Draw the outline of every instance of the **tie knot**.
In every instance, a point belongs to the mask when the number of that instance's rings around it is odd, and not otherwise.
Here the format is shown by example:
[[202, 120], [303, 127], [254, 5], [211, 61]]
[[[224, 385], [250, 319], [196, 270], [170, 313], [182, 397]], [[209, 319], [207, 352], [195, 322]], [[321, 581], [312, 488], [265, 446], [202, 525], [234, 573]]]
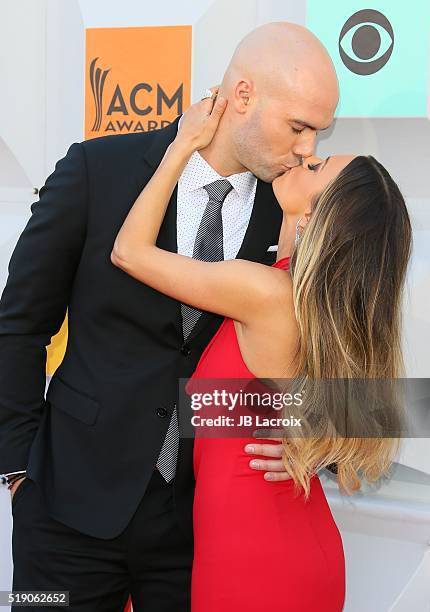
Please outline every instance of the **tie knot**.
[[209, 199], [216, 202], [223, 203], [225, 199], [228, 194], [233, 188], [230, 182], [226, 179], [221, 179], [213, 182], [209, 184], [204, 186], [204, 188], [207, 192], [209, 196]]

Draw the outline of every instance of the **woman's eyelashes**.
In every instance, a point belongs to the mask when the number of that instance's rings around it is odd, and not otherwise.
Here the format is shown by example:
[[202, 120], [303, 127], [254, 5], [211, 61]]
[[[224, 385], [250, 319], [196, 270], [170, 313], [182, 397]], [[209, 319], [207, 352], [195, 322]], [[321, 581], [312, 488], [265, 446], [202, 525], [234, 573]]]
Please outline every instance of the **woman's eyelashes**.
[[308, 164], [308, 169], [312, 171], [316, 171], [321, 165], [321, 162], [317, 164]]

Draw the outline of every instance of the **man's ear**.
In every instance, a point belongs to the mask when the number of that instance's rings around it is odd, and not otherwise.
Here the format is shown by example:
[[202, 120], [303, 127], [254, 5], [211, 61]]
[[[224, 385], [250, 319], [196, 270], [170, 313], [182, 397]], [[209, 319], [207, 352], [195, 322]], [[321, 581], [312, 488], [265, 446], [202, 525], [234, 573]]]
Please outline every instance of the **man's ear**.
[[246, 80], [241, 80], [237, 85], [235, 91], [236, 96], [238, 99], [236, 105], [239, 105], [238, 112], [245, 112], [245, 107], [249, 105], [252, 92], [252, 83]]

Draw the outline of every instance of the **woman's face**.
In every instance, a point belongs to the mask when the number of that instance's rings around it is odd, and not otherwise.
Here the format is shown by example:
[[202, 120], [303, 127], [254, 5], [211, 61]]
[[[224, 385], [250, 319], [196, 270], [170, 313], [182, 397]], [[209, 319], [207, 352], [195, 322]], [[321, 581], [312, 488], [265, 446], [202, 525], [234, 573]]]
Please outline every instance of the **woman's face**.
[[292, 215], [302, 215], [306, 212], [310, 212], [310, 205], [313, 196], [323, 190], [356, 156], [354, 155], [333, 155], [324, 160], [316, 156], [312, 156], [305, 159], [302, 165], [293, 168], [275, 179], [272, 183], [274, 193], [283, 211]]

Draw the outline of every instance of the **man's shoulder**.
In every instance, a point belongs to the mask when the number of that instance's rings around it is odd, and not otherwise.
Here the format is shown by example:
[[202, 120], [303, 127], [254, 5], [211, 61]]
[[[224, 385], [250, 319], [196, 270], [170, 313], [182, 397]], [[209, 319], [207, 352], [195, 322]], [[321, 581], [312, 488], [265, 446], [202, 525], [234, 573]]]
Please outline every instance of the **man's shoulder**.
[[174, 139], [176, 132], [173, 128], [173, 124], [178, 120], [175, 121], [162, 128], [145, 132], [141, 132], [118, 134], [112, 134], [100, 136], [81, 141], [86, 153], [91, 156], [96, 155], [134, 155], [139, 154], [139, 152], [143, 153], [159, 140], [167, 142]]
[[82, 145], [87, 153], [91, 154], [95, 152], [97, 153], [135, 149], [138, 148], [144, 150], [145, 147], [149, 146], [158, 135], [159, 130], [155, 130], [150, 132], [114, 134], [100, 136], [82, 141]]

